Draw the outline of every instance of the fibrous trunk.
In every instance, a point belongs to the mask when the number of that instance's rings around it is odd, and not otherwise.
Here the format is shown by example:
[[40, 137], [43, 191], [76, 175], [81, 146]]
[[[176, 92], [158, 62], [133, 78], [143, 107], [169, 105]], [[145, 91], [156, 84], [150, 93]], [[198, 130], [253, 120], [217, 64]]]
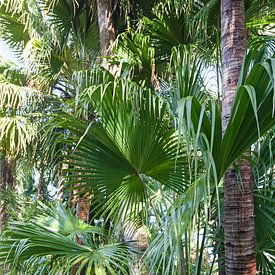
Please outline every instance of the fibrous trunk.
[[14, 163], [12, 159], [4, 156], [0, 161], [0, 197], [1, 195], [0, 202], [0, 230], [2, 230], [5, 225], [7, 218], [7, 214], [6, 210], [7, 206], [7, 199], [6, 201], [8, 188], [13, 191], [15, 192], [15, 182], [14, 171], [13, 166], [14, 168]]
[[[103, 57], [109, 56], [112, 54], [111, 49], [116, 37], [115, 31], [115, 27], [113, 17], [113, 11], [114, 5], [113, 0], [97, 0], [98, 18], [99, 31], [100, 41], [100, 46], [101, 54]], [[107, 62], [104, 57], [103, 61], [102, 65], [106, 68], [107, 68]]]
[[[235, 171], [233, 167], [228, 170], [224, 179], [224, 227], [225, 249], [225, 268], [226, 274], [247, 274], [251, 275], [256, 274], [255, 243], [255, 225], [254, 216], [253, 185], [252, 172], [248, 162], [243, 160], [240, 164], [239, 172]], [[236, 90], [242, 62], [246, 48], [245, 11], [243, 0], [221, 0], [221, 32], [222, 60], [222, 81], [223, 97], [222, 101], [223, 133], [225, 130], [229, 121], [232, 105]]]
[[6, 218], [6, 204], [4, 198], [4, 194], [6, 191], [6, 182], [4, 176], [5, 158], [4, 156], [0, 161], [0, 199], [0, 230], [2, 231]]
[[44, 200], [46, 196], [46, 190], [47, 192], [44, 179], [44, 168], [43, 164], [40, 171], [40, 175], [38, 185], [38, 192], [37, 190], [38, 195], [38, 199], [42, 201], [44, 201]]

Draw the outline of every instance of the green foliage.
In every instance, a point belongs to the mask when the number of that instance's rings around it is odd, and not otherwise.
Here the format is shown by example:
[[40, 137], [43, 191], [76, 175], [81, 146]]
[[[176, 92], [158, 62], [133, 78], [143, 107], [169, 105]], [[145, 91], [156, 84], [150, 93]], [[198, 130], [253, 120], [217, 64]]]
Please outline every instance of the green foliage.
[[[135, 84], [127, 81], [122, 80], [102, 89], [98, 87], [90, 91], [91, 96], [98, 113], [98, 117], [88, 125], [84, 122], [71, 116], [64, 114], [58, 117], [59, 126], [69, 130], [73, 134], [70, 141], [74, 150], [67, 154], [70, 175], [68, 184], [82, 192], [92, 191], [101, 208], [105, 209], [113, 219], [121, 220], [135, 216], [141, 211], [146, 212], [144, 205], [148, 199], [147, 191], [150, 181], [156, 181], [171, 188], [177, 192], [183, 190], [188, 178], [186, 167], [186, 158], [183, 146], [178, 147], [177, 134], [170, 123], [167, 105], [158, 97], [151, 94], [149, 90], [144, 90]], [[52, 122], [56, 126], [56, 119]]]
[[110, 274], [118, 274], [117, 272], [124, 274], [128, 274], [125, 268], [130, 260], [130, 246], [126, 243], [116, 243], [110, 238], [106, 239], [103, 231], [99, 228], [93, 227], [76, 218], [71, 212], [62, 206], [50, 207], [40, 204], [38, 216], [27, 221], [15, 221], [10, 223], [4, 231], [0, 247], [0, 263], [13, 266], [16, 269], [26, 272], [48, 272], [48, 274], [68, 274], [75, 266], [77, 274], [85, 268], [88, 274], [92, 273], [99, 274], [110, 272]]
[[[215, 68], [218, 83], [220, 64], [220, 0], [200, 1], [167, 0], [159, 1], [120, 1], [112, 13], [122, 30], [128, 22], [127, 31], [119, 35], [113, 50], [115, 55], [108, 59], [111, 65], [117, 65], [115, 76], [100, 66], [96, 1], [59, 0], [49, 1], [3, 0], [0, 9], [0, 35], [20, 56], [24, 69], [8, 64], [0, 66], [0, 132], [1, 152], [13, 157], [17, 162], [17, 180], [34, 195], [38, 171], [41, 179], [50, 184], [50, 191], [55, 192], [56, 182], [66, 182], [65, 200], [89, 197], [91, 208], [91, 226], [76, 218], [71, 211], [60, 205], [31, 207], [25, 194], [13, 197], [7, 207], [10, 218], [0, 242], [0, 265], [9, 267], [11, 272], [23, 272], [27, 274], [70, 274], [73, 270], [78, 274], [85, 269], [87, 274], [128, 274], [140, 255], [133, 256], [133, 244], [117, 242], [111, 232], [116, 231], [117, 236], [125, 239], [125, 228], [133, 226], [132, 231], [144, 224], [148, 227], [149, 246], [140, 259], [140, 264], [156, 274], [212, 274], [217, 272], [218, 253], [223, 243], [221, 224], [223, 217], [223, 175], [230, 165], [237, 166], [245, 151], [251, 147], [253, 155], [245, 157], [250, 161], [254, 171], [257, 248], [257, 267], [262, 274], [274, 274], [274, 105], [274, 40], [272, 36], [274, 1], [245, 1], [248, 33], [250, 38], [229, 123], [223, 136], [219, 94], [212, 94], [206, 84], [208, 70]], [[27, 161], [31, 167], [26, 169], [20, 165]], [[98, 226], [108, 227], [108, 232]]]

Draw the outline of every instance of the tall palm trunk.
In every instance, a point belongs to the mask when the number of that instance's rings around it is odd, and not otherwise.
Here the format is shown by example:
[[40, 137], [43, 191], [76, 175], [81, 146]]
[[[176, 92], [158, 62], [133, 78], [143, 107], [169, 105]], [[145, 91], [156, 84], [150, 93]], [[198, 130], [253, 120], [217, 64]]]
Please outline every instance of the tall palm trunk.
[[5, 165], [5, 157], [2, 157], [1, 161], [0, 159], [0, 197], [1, 195], [0, 204], [0, 229], [2, 232], [2, 229], [5, 223], [6, 217], [6, 204], [4, 198], [4, 194], [6, 190], [6, 183], [4, 175]]
[[44, 177], [44, 171], [45, 169], [43, 165], [42, 166], [40, 170], [40, 174], [38, 184], [38, 188], [37, 192], [38, 198], [39, 200], [44, 201], [46, 196], [46, 191], [47, 191], [46, 189]]
[[[110, 56], [112, 52], [111, 51], [111, 47], [114, 42], [116, 37], [114, 19], [113, 21], [113, 16], [114, 0], [97, 0], [98, 20], [99, 29], [100, 43], [101, 55], [104, 56]], [[105, 59], [103, 59], [103, 61], [102, 65], [106, 68], [107, 68], [107, 63]]]
[[[97, 0], [98, 20], [99, 29], [100, 43], [100, 48], [102, 57], [111, 55], [111, 47], [115, 40], [115, 27], [112, 14], [113, 12], [114, 0]], [[91, 195], [85, 194], [83, 195], [73, 196], [73, 201], [76, 201], [76, 213], [77, 217], [81, 219], [87, 223], [89, 222], [89, 215]], [[107, 62], [103, 57], [102, 63], [102, 64], [106, 69], [110, 69], [112, 72], [112, 68], [108, 67]], [[82, 190], [78, 190], [79, 193]]]
[[0, 204], [0, 231], [4, 227], [7, 219], [7, 214], [6, 209], [7, 207], [6, 202], [7, 204], [6, 197], [8, 189], [9, 188], [14, 191], [15, 185], [14, 171], [13, 166], [14, 168], [14, 163], [12, 159], [8, 157], [4, 156], [0, 161], [0, 193], [1, 191], [0, 197], [1, 195]]
[[[237, 173], [232, 166], [227, 172], [224, 179], [224, 224], [225, 246], [225, 266], [226, 274], [247, 274], [251, 275], [256, 274], [255, 243], [255, 229], [254, 212], [253, 189], [253, 181], [251, 168], [248, 162], [243, 160], [240, 167], [241, 182], [238, 180]], [[221, 0], [221, 36], [222, 58], [222, 84], [223, 94], [222, 105], [223, 131], [224, 133], [229, 120], [233, 101], [241, 68], [242, 62], [246, 48], [245, 11], [244, 0]]]

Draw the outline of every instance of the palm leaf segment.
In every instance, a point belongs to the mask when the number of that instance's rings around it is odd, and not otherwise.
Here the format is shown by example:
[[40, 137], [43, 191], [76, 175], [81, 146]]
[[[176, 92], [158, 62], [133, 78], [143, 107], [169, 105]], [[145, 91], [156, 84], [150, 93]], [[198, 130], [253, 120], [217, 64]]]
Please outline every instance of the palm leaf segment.
[[275, 147], [274, 130], [266, 134], [257, 145], [255, 149], [255, 154], [253, 154], [252, 158], [254, 166], [254, 176], [256, 183], [254, 194], [255, 204], [256, 222], [257, 258], [257, 269], [262, 271], [263, 274], [273, 274], [275, 271], [274, 261], [275, 263], [275, 246], [274, 242], [275, 236], [275, 229], [274, 231], [275, 223], [275, 203], [274, 180], [274, 163]]
[[[28, 113], [30, 109], [34, 108], [33, 106], [37, 99], [37, 98], [41, 99], [38, 91], [30, 88], [13, 84], [6, 79], [4, 74], [0, 74], [0, 137], [1, 151], [9, 154], [15, 157], [26, 153], [28, 147], [35, 139], [37, 135], [36, 125]], [[17, 80], [17, 74], [15, 74], [12, 80]]]
[[237, 92], [234, 102], [230, 119], [223, 138], [222, 139], [221, 114], [215, 103], [211, 104], [211, 108], [208, 112], [205, 106], [199, 103], [195, 97], [190, 97], [182, 99], [179, 103], [180, 122], [184, 121], [187, 130], [187, 134], [196, 137], [202, 150], [210, 154], [212, 161], [215, 165], [216, 178], [221, 179], [225, 172], [234, 161], [241, 156], [249, 146], [256, 142], [258, 138], [271, 128], [275, 124], [274, 109], [275, 104], [274, 99], [274, 70], [275, 60], [272, 58], [267, 61], [261, 63], [255, 64], [253, 68], [246, 79], [245, 84], [240, 86]]
[[[5, 231], [1, 242], [0, 263], [13, 265], [15, 269], [22, 264], [21, 269], [27, 272], [50, 272], [46, 274], [68, 274], [76, 264], [77, 266], [77, 275], [85, 266], [87, 274], [94, 272], [97, 274], [105, 274], [106, 271], [116, 275], [118, 271], [124, 274], [128, 274], [124, 267], [130, 260], [129, 254], [130, 250], [130, 246], [126, 243], [115, 243], [111, 239], [107, 240], [103, 231], [99, 228], [90, 226], [79, 220], [68, 210], [64, 206], [52, 207], [48, 207], [42, 204], [39, 206], [39, 216], [28, 221], [17, 221], [10, 223]], [[83, 244], [78, 244], [80, 239]], [[35, 267], [39, 269], [34, 271]], [[100, 244], [97, 242], [101, 239]]]
[[90, 89], [91, 98], [99, 114], [99, 118], [87, 128], [87, 124], [76, 118], [67, 115], [62, 119], [61, 126], [71, 131], [75, 148], [73, 152], [68, 152], [68, 157], [71, 175], [67, 177], [71, 186], [77, 184], [79, 188], [89, 189], [98, 195], [98, 200], [102, 202], [103, 197], [106, 211], [121, 216], [139, 213], [147, 198], [147, 189], [149, 182], [157, 182], [178, 191], [183, 189], [188, 177], [185, 168], [186, 157], [182, 146], [178, 147], [177, 136], [174, 128], [170, 123], [167, 105], [159, 97], [152, 95], [150, 91], [145, 91], [135, 84], [123, 80], [108, 85], [104, 90], [102, 86]]

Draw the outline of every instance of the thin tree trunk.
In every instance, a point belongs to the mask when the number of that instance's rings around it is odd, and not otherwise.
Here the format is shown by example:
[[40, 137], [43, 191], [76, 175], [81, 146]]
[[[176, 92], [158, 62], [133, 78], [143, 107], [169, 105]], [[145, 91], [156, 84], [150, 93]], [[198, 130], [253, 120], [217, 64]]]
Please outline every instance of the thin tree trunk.
[[[116, 37], [115, 30], [115, 26], [112, 14], [113, 14], [114, 2], [113, 0], [97, 0], [98, 20], [100, 40], [101, 55], [105, 57], [112, 55], [111, 48], [114, 42]], [[89, 222], [89, 211], [90, 207], [91, 195], [85, 194], [83, 195], [77, 196], [77, 200], [76, 213], [77, 217], [78, 217], [87, 223]], [[108, 67], [107, 62], [104, 57], [102, 64], [106, 69], [110, 69], [112, 72], [112, 68]], [[82, 192], [79, 189], [78, 192]]]
[[7, 218], [7, 214], [6, 210], [7, 206], [6, 204], [7, 202], [6, 197], [8, 189], [9, 188], [13, 191], [15, 192], [15, 186], [14, 167], [14, 163], [12, 159], [6, 156], [1, 159], [0, 164], [1, 167], [0, 170], [1, 175], [0, 180], [0, 189], [1, 193], [0, 208], [0, 230], [2, 230], [5, 225]]
[[[74, 197], [75, 202], [76, 200], [76, 216], [83, 221], [88, 224], [89, 223], [89, 219], [91, 195], [87, 193], [83, 194], [76, 194]], [[73, 267], [72, 272], [73, 275], [77, 274], [77, 271], [81, 264], [81, 262], [80, 262]], [[83, 267], [83, 268], [80, 273], [80, 275], [85, 275], [86, 273], [86, 267]], [[83, 245], [83, 241], [79, 238], [77, 236], [77, 243], [81, 245]], [[79, 189], [76, 191], [81, 193], [81, 191], [83, 190]]]
[[[98, 20], [99, 30], [101, 55], [104, 57], [108, 56], [112, 55], [112, 53], [111, 48], [114, 42], [116, 37], [114, 19], [113, 21], [113, 16], [114, 0], [97, 0]], [[107, 64], [107, 60], [104, 58], [102, 64], [106, 69], [109, 69]]]
[[0, 161], [0, 197], [1, 195], [0, 204], [0, 230], [1, 232], [3, 228], [6, 220], [6, 204], [4, 198], [4, 197], [6, 190], [6, 183], [4, 175], [5, 165], [5, 157], [3, 157]]
[[44, 166], [42, 165], [40, 172], [39, 180], [38, 185], [38, 199], [42, 201], [44, 201], [44, 200], [46, 196], [46, 188], [44, 178]]
[[[225, 268], [226, 274], [234, 274], [238, 275], [247, 274], [251, 275], [256, 274], [255, 241], [255, 229], [252, 172], [248, 162], [243, 160], [240, 167], [240, 174], [242, 181], [238, 180], [237, 173], [232, 166], [227, 172], [224, 179], [224, 227], [225, 249]], [[222, 59], [222, 82], [223, 96], [222, 103], [223, 133], [227, 126], [230, 116], [242, 62], [246, 48], [245, 11], [244, 0], [221, 0], [221, 37]]]

